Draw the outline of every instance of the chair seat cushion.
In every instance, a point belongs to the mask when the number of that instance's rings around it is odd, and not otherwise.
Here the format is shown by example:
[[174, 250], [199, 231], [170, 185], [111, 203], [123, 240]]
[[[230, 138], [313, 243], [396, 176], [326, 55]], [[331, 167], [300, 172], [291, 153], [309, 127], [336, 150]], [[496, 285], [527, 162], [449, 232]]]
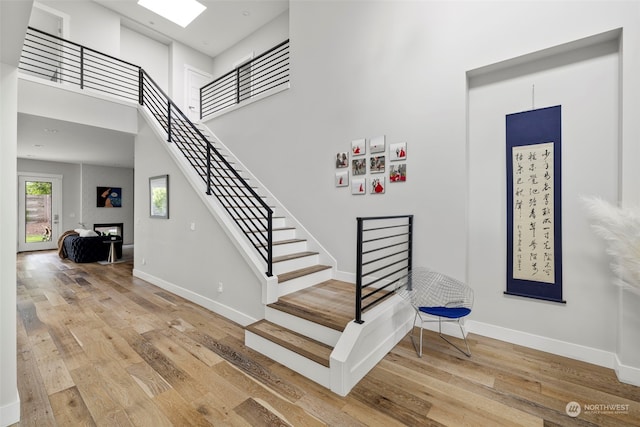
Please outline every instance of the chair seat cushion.
[[455, 319], [463, 317], [467, 315], [471, 312], [471, 309], [464, 307], [444, 307], [419, 307], [420, 311], [430, 315]]

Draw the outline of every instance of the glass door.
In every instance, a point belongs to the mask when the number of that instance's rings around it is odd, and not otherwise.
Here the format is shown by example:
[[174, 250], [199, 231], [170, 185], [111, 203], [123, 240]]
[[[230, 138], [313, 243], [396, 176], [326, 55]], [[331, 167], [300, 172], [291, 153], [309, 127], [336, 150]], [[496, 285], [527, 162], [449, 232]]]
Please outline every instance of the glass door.
[[58, 237], [60, 233], [60, 197], [61, 177], [53, 176], [34, 176], [20, 175], [18, 193], [19, 197], [18, 230], [18, 251], [28, 251], [56, 249]]

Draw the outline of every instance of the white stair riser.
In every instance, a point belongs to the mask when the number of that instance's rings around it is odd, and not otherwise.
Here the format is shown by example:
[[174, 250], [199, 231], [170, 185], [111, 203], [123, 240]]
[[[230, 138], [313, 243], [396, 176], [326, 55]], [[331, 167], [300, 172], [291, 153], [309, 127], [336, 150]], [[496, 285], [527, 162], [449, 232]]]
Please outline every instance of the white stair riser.
[[319, 264], [319, 255], [315, 254], [293, 259], [273, 263], [273, 274], [277, 275], [308, 267]]
[[298, 241], [300, 242], [295, 242], [283, 244], [273, 244], [273, 257], [288, 255], [299, 252], [307, 251], [307, 245], [306, 241]]
[[331, 376], [330, 369], [292, 351], [249, 331], [245, 331], [245, 344], [250, 348], [270, 358], [327, 388], [331, 388]]
[[288, 229], [283, 229], [279, 230], [275, 229], [273, 231], [273, 241], [277, 241], [295, 239], [296, 235], [296, 231], [295, 228], [286, 228]]
[[273, 323], [323, 343], [332, 347], [336, 345], [341, 335], [341, 332], [313, 322], [309, 321], [279, 310], [268, 307], [266, 307], [265, 314], [265, 319]]
[[328, 280], [332, 279], [332, 269], [329, 268], [324, 270], [310, 274], [278, 284], [278, 295], [283, 296]]

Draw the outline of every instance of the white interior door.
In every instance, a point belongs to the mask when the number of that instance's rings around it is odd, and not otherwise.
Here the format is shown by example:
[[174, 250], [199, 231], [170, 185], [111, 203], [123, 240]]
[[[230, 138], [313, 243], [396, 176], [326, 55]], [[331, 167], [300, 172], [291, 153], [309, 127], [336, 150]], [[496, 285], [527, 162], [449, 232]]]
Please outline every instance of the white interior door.
[[62, 177], [58, 176], [35, 174], [31, 175], [19, 175], [18, 180], [19, 185], [18, 192], [19, 199], [18, 204], [18, 251], [30, 251], [56, 249], [60, 230], [61, 195]]
[[[64, 15], [53, 9], [39, 3], [35, 2], [32, 11], [29, 24], [32, 27], [58, 37], [64, 37], [65, 20]], [[41, 56], [39, 68], [40, 77], [45, 77], [52, 81], [58, 82], [65, 80], [62, 71], [64, 69], [63, 60], [64, 60], [61, 45], [46, 42], [42, 42], [39, 47]]]
[[187, 107], [187, 115], [189, 119], [195, 122], [200, 120], [200, 88], [213, 80], [212, 75], [187, 65], [185, 65], [185, 104]]

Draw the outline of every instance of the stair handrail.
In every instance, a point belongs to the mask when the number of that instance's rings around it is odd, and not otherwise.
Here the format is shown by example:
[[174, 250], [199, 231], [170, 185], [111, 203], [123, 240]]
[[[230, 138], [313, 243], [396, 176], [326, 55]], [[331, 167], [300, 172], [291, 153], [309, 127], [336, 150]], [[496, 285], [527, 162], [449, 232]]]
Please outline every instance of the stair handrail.
[[[267, 263], [267, 276], [272, 276], [272, 225], [273, 211], [267, 204], [238, 172], [196, 126], [159, 86], [148, 74], [145, 70], [140, 67], [140, 74], [141, 88], [146, 80], [150, 82], [154, 89], [166, 100], [168, 109], [167, 132], [168, 143], [173, 142], [171, 111], [176, 112], [190, 128], [190, 132], [194, 133], [198, 136], [200, 141], [206, 144], [207, 153], [206, 166], [206, 194], [215, 196], [219, 199], [218, 195], [212, 192], [211, 183], [212, 179], [212, 153], [216, 158], [216, 163], [221, 163], [225, 166], [225, 170], [229, 171], [233, 174], [234, 178], [241, 182], [245, 189], [260, 205], [267, 212], [267, 220], [268, 224], [267, 229], [268, 234], [267, 241], [267, 255], [263, 257]], [[144, 101], [144, 89], [140, 93], [140, 105], [145, 106]], [[260, 252], [259, 248], [255, 248]], [[162, 123], [157, 122], [162, 126]]]
[[[106, 65], [97, 61], [88, 65], [94, 69], [95, 86], [90, 88], [106, 94], [120, 96], [134, 100], [130, 93], [114, 94], [111, 90], [138, 90], [135, 99], [139, 105], [151, 113], [150, 115], [167, 134], [167, 143], [177, 142], [176, 146], [206, 183], [206, 194], [215, 196], [267, 264], [266, 276], [272, 276], [273, 251], [273, 211], [232, 165], [224, 157], [212, 143], [182, 111], [142, 67], [96, 50], [29, 26], [27, 34], [40, 39], [39, 41], [28, 40], [40, 46], [32, 47], [25, 41], [19, 69], [36, 75], [51, 77], [41, 71], [52, 72], [55, 80], [78, 85], [85, 90], [85, 52], [90, 52], [101, 60], [105, 58], [111, 61]], [[224, 201], [250, 195], [251, 205], [249, 209], [257, 208], [265, 213], [267, 235], [264, 243], [256, 237], [256, 231], [249, 226], [253, 226], [262, 234], [263, 223], [248, 216], [248, 219], [236, 218], [231, 212], [244, 212], [243, 207], [226, 206]], [[204, 158], [188, 157], [183, 144], [177, 136], [189, 138], [189, 144], [204, 144], [206, 154], [196, 149]], [[228, 177], [221, 176], [222, 180], [233, 190], [225, 189], [227, 195], [212, 190], [212, 181], [219, 181], [214, 171], [224, 172]], [[69, 45], [78, 48], [79, 52], [70, 53], [65, 50]], [[145, 98], [145, 86], [152, 88], [150, 99]], [[131, 68], [118, 69], [108, 67], [120, 64]], [[133, 79], [137, 78], [137, 82], [123, 82], [122, 77]], [[230, 179], [239, 183], [236, 187], [228, 183], [229, 173]], [[53, 46], [44, 43], [56, 41], [60, 43]], [[43, 35], [53, 40], [47, 40], [33, 33]], [[199, 170], [199, 166], [206, 170], [204, 176]], [[166, 128], [160, 119], [160, 115], [166, 122]], [[36, 57], [26, 57], [26, 52]], [[177, 119], [171, 120], [175, 114]], [[69, 66], [63, 70], [62, 66]], [[240, 194], [237, 188], [241, 188]]]
[[[394, 286], [411, 273], [413, 264], [413, 215], [393, 215], [387, 216], [357, 217], [356, 279], [355, 314], [355, 323], [363, 323], [362, 316], [363, 312], [393, 295]], [[372, 228], [364, 228], [367, 222], [388, 221], [381, 226]], [[365, 260], [365, 255], [381, 252], [379, 257]], [[374, 232], [374, 237], [367, 239], [365, 233]], [[373, 288], [367, 295], [363, 295], [363, 289]], [[394, 259], [393, 256], [402, 256], [406, 253], [406, 258]], [[375, 297], [373, 301], [363, 304], [367, 299]], [[365, 244], [371, 244], [371, 248], [364, 249]], [[396, 232], [398, 228], [407, 229], [405, 231]], [[365, 271], [368, 265], [372, 266], [370, 270]], [[379, 242], [384, 246], [375, 246]], [[365, 284], [366, 278], [371, 279]], [[397, 234], [384, 234], [388, 232]], [[393, 250], [399, 250], [396, 252], [389, 252]]]

